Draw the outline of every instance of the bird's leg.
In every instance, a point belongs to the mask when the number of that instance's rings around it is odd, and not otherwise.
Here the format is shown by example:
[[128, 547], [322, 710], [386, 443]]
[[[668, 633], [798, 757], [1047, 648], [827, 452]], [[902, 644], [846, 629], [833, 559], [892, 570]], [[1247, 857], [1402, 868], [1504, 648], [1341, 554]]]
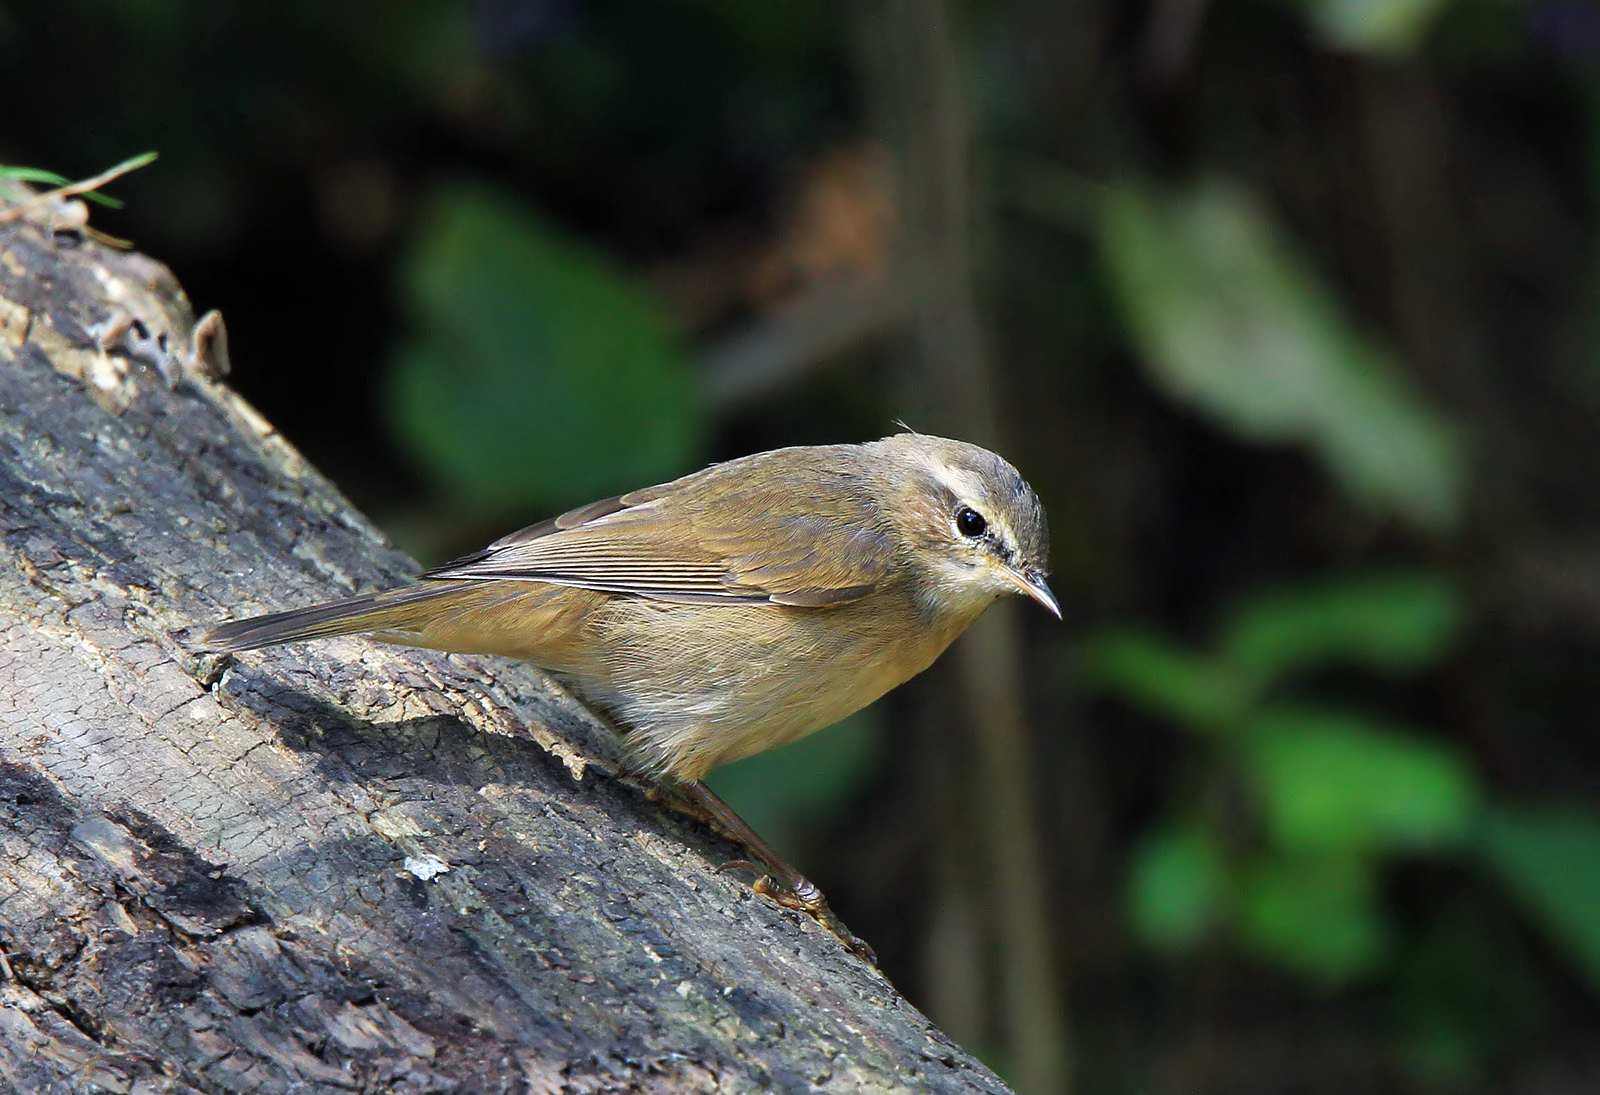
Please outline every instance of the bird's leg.
[[[831, 909], [820, 889], [781, 857], [717, 794], [701, 781], [687, 781], [680, 784], [690, 806], [727, 839], [746, 848], [768, 873], [762, 874], [753, 885], [756, 892], [768, 896], [783, 906], [808, 913], [856, 954], [875, 965], [876, 957], [870, 946], [850, 932]], [[760, 869], [757, 864], [744, 860], [735, 860], [722, 865], [721, 869]]]

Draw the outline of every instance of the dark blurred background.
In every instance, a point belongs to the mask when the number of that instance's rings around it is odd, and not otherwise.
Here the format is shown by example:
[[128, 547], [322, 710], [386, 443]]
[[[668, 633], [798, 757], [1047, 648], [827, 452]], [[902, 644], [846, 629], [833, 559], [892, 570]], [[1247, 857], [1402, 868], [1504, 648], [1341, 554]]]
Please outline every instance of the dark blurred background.
[[0, 162], [84, 176], [150, 148], [160, 161], [111, 187], [127, 206], [94, 222], [171, 265], [199, 307], [226, 313], [238, 387], [404, 547], [432, 562], [561, 508], [763, 447], [883, 436], [895, 421], [993, 445], [1032, 479], [1049, 509], [1065, 627], [1018, 603], [993, 612], [932, 672], [846, 724], [712, 781], [826, 890], [908, 996], [1026, 1092], [1581, 1092], [1600, 1084], [1600, 761], [1594, 673], [1600, 653], [1600, 322], [1600, 9], [1565, 0], [1044, 0], [822, 4], [544, 0], [367, 4], [43, 0], [0, 4]]

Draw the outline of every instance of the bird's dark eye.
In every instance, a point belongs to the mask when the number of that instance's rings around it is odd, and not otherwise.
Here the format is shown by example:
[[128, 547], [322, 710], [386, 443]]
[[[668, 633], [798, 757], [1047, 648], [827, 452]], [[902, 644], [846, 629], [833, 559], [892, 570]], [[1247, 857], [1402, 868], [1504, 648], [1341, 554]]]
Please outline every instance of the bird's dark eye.
[[961, 507], [956, 514], [956, 522], [958, 530], [965, 537], [976, 537], [982, 535], [987, 527], [987, 522], [983, 516], [970, 507]]

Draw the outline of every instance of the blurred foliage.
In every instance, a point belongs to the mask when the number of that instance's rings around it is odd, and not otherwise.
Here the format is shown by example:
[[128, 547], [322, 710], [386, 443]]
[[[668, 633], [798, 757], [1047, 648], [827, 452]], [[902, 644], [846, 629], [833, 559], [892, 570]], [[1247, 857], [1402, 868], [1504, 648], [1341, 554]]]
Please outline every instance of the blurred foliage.
[[1155, 945], [1197, 944], [1205, 927], [1227, 925], [1246, 949], [1318, 979], [1335, 982], [1374, 970], [1384, 955], [1390, 929], [1379, 907], [1378, 872], [1390, 856], [1451, 847], [1464, 837], [1475, 814], [1480, 792], [1468, 766], [1454, 749], [1357, 711], [1282, 702], [1275, 695], [1292, 680], [1341, 663], [1386, 669], [1419, 668], [1443, 652], [1461, 615], [1454, 592], [1435, 576], [1395, 574], [1257, 596], [1234, 610], [1213, 653], [1192, 654], [1156, 635], [1121, 632], [1090, 642], [1083, 661], [1086, 680], [1203, 734], [1208, 754], [1201, 796], [1144, 843], [1132, 866], [1131, 920]]
[[1169, 394], [1212, 416], [1242, 436], [1265, 441], [1298, 441], [1308, 444], [1346, 488], [1360, 498], [1433, 528], [1450, 527], [1460, 514], [1464, 466], [1451, 429], [1411, 390], [1393, 359], [1340, 315], [1331, 295], [1274, 227], [1260, 205], [1236, 187], [1211, 181], [1167, 197], [1130, 184], [1114, 188], [1105, 206], [1101, 240], [1113, 288], [1151, 375]]
[[1460, 598], [1449, 583], [1437, 575], [1414, 573], [1317, 583], [1307, 582], [1290, 591], [1252, 596], [1236, 606], [1223, 627], [1219, 642], [1224, 660], [1252, 680], [1264, 683], [1327, 664], [1348, 664], [1394, 674], [1418, 671], [1439, 660], [1463, 623]]
[[[667, 318], [648, 296], [589, 249], [564, 238], [508, 196], [480, 187], [450, 187], [433, 194], [401, 273], [417, 334], [399, 348], [389, 383], [389, 408], [400, 438], [459, 505], [523, 506], [555, 501], [579, 502], [675, 476], [695, 464], [704, 431], [692, 373]], [[627, 423], [627, 444], [617, 444], [613, 424]]]
[[1290, 0], [1304, 8], [1311, 23], [1331, 46], [1383, 55], [1401, 55], [1416, 47], [1450, 0]]
[[1375, 851], [1437, 848], [1457, 841], [1466, 829], [1477, 800], [1476, 785], [1455, 749], [1422, 741], [1363, 716], [1301, 708], [1278, 707], [1261, 711], [1243, 733], [1244, 768], [1251, 782], [1261, 791], [1264, 820], [1273, 844], [1292, 853], [1366, 853]]
[[1215, 653], [1195, 653], [1154, 633], [1131, 628], [1100, 634], [1086, 649], [1085, 660], [1092, 677], [1150, 713], [1168, 716], [1196, 730], [1213, 730], [1243, 718], [1273, 685], [1292, 674], [1345, 663], [1391, 673], [1423, 668], [1441, 655], [1460, 623], [1460, 601], [1448, 583], [1436, 576], [1420, 573], [1373, 576], [1317, 583], [1256, 595], [1236, 604], [1224, 624]]
[[1229, 898], [1230, 883], [1224, 851], [1209, 828], [1191, 821], [1165, 826], [1147, 835], [1136, 853], [1131, 867], [1130, 910], [1134, 926], [1146, 941], [1160, 947], [1184, 947], [1196, 945], [1218, 921]]
[[1503, 878], [1513, 893], [1572, 955], [1600, 992], [1600, 813], [1568, 807], [1498, 807], [1485, 819], [1482, 846], [1484, 858]]
[[1252, 597], [1233, 611], [1212, 653], [1191, 653], [1154, 634], [1120, 631], [1089, 642], [1082, 662], [1086, 682], [1203, 735], [1206, 751], [1200, 793], [1142, 841], [1130, 868], [1130, 921], [1148, 943], [1163, 948], [1196, 946], [1225, 926], [1247, 951], [1329, 984], [1383, 971], [1396, 928], [1383, 908], [1379, 875], [1400, 857], [1478, 852], [1600, 986], [1600, 813], [1532, 810], [1484, 804], [1484, 791], [1460, 748], [1354, 711], [1278, 701], [1274, 693], [1292, 681], [1344, 663], [1387, 672], [1418, 671], [1443, 654], [1463, 621], [1458, 596], [1437, 576], [1392, 574]]
[[1246, 949], [1297, 972], [1333, 984], [1376, 967], [1390, 946], [1390, 928], [1377, 907], [1377, 880], [1371, 862], [1355, 854], [1262, 857], [1245, 864], [1240, 877], [1235, 927]]

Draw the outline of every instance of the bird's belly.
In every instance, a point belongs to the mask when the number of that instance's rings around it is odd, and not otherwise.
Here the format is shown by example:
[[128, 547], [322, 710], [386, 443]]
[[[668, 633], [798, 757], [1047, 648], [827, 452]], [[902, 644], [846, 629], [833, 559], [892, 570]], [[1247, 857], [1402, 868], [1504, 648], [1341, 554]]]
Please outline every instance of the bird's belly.
[[843, 719], [927, 667], [954, 635], [902, 634], [907, 628], [886, 628], [882, 606], [844, 606], [828, 611], [751, 606], [688, 606], [619, 600], [616, 613], [601, 624], [599, 645], [606, 653], [593, 672], [568, 676], [580, 692], [607, 710], [622, 725], [636, 759], [649, 771], [697, 780], [713, 767], [791, 742]]

